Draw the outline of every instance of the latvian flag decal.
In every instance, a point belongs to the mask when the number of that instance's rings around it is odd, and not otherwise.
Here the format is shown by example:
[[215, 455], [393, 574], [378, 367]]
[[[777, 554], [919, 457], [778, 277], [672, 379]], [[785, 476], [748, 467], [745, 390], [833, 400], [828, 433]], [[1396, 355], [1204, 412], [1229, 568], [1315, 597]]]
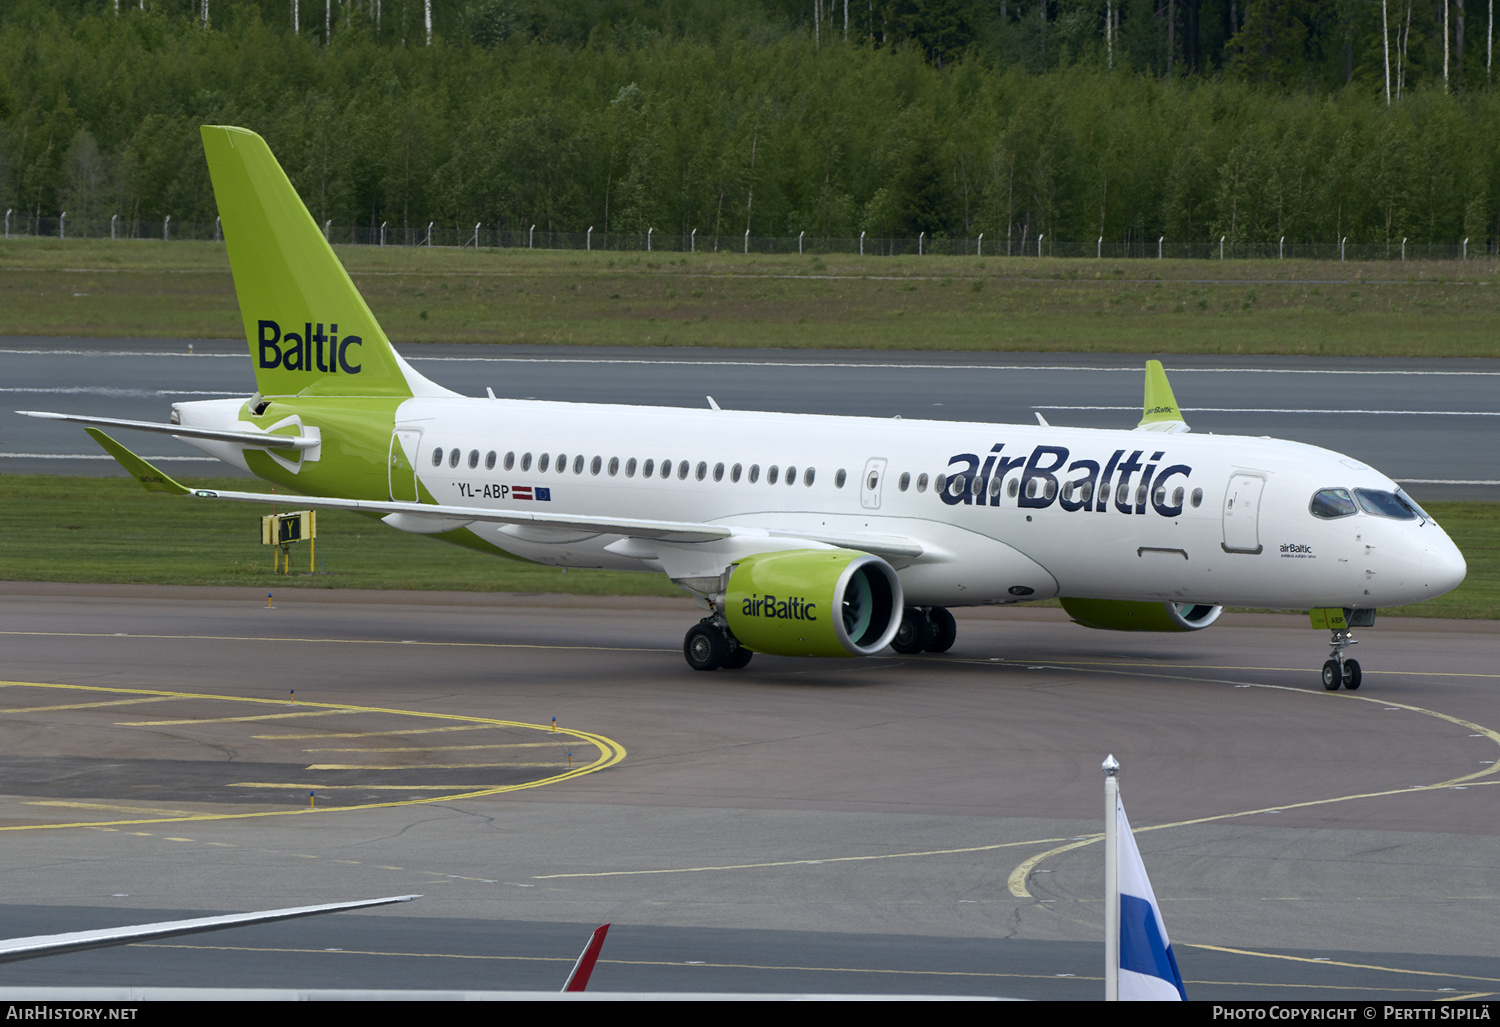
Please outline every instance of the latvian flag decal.
[[550, 487], [514, 486], [511, 489], [511, 497], [518, 500], [550, 501]]

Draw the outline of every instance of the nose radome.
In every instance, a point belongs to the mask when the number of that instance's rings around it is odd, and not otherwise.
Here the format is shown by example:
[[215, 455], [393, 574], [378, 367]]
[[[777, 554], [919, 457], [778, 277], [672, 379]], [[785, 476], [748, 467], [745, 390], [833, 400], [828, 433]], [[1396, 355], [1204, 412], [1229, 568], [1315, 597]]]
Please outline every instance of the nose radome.
[[1457, 587], [1464, 580], [1467, 570], [1466, 562], [1462, 554], [1451, 541], [1444, 537], [1442, 543], [1425, 547], [1421, 562], [1424, 584], [1434, 596], [1448, 592]]

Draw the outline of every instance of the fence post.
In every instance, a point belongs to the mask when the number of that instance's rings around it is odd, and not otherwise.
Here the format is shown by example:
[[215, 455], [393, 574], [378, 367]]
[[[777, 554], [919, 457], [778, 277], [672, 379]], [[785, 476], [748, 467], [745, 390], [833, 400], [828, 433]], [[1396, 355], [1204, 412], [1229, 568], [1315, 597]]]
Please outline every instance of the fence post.
[[477, 222], [474, 228], [474, 245], [476, 252], [479, 247], [479, 230], [483, 222]]
[[4, 234], [6, 239], [10, 237], [10, 220], [13, 208], [8, 208], [5, 217], [5, 229]]
[[690, 239], [690, 252], [695, 253], [696, 249], [695, 245], [696, 239], [696, 228], [691, 230]]
[[1224, 246], [1225, 236], [1221, 235], [1220, 246], [1220, 260], [1222, 261], [1224, 258]]
[[1347, 238], [1348, 237], [1341, 237], [1340, 244], [1340, 257], [1341, 263], [1345, 258], [1345, 245]]
[[[326, 242], [331, 242], [331, 218], [325, 221], [324, 232]], [[217, 232], [218, 220], [216, 217], [216, 240], [217, 238]]]
[[222, 241], [221, 216], [216, 216], [215, 225], [215, 234], [214, 241]]
[[[111, 239], [113, 242], [116, 238], [116, 225], [119, 215], [117, 214], [111, 216]], [[7, 213], [7, 237], [8, 235], [9, 210]]]
[[1042, 241], [1044, 237], [1044, 233], [1039, 233], [1037, 238], [1038, 248], [1038, 257], [1040, 258], [1042, 255]]
[[1401, 259], [1403, 263], [1405, 260], [1405, 254], [1407, 239], [1407, 237], [1403, 237], [1401, 247]]
[[1466, 262], [1467, 258], [1467, 245], [1470, 240], [1466, 237], [1463, 241], [1462, 259]]
[[925, 237], [925, 232], [919, 232], [919, 256], [923, 255], [924, 248], [923, 245]]
[[530, 228], [528, 235], [528, 250], [533, 248], [535, 226], [533, 223]]
[[744, 253], [748, 256], [748, 241], [750, 234], [750, 230], [748, 227], [744, 235]]
[[978, 234], [976, 249], [976, 257], [982, 257], [982, 242], [984, 233], [982, 232]]
[[647, 235], [647, 252], [651, 252], [652, 248], [652, 235], [654, 232], [654, 227], [649, 227]]
[[388, 222], [382, 222], [380, 227], [379, 242], [379, 247], [384, 247], [386, 244], [386, 234]]
[[1284, 259], [1284, 235], [1280, 237], [1278, 247], [1278, 260]]
[[1102, 236], [1099, 236], [1096, 248], [1096, 259], [1102, 259]]
[[427, 248], [431, 248], [432, 242], [432, 236], [433, 222], [429, 222], [427, 233], [426, 242]]
[[59, 225], [59, 239], [65, 239], [65, 229], [66, 211], [64, 211], [60, 214]]
[[1160, 236], [1158, 242], [1158, 260], [1162, 259], [1163, 255], [1163, 250], [1164, 236]]
[[803, 237], [805, 234], [805, 230], [799, 232], [798, 243], [799, 241], [799, 255], [803, 255]]
[[169, 241], [169, 230], [171, 215], [167, 215], [164, 220], [163, 237], [164, 242]]
[[[864, 241], [866, 233], [865, 231], [861, 231], [859, 239], [859, 254], [863, 257], [864, 249]], [[8, 214], [7, 216], [7, 227], [8, 225]], [[8, 226], [7, 228], [7, 234], [8, 232]]]

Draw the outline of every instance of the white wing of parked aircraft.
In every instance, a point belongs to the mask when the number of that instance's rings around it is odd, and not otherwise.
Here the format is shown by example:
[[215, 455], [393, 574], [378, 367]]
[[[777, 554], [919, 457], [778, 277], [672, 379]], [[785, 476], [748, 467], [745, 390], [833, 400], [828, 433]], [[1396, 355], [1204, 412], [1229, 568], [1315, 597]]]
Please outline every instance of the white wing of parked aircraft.
[[25, 937], [0, 940], [0, 963], [10, 962], [191, 934], [202, 933], [229, 928], [312, 916], [410, 901], [421, 896], [404, 895], [377, 899], [315, 905], [241, 914], [232, 914], [104, 929]]
[[[956, 639], [951, 607], [1057, 599], [1078, 623], [1109, 630], [1189, 631], [1211, 626], [1224, 605], [1305, 609], [1333, 635], [1322, 683], [1331, 689], [1361, 685], [1360, 664], [1345, 657], [1351, 627], [1372, 622], [1375, 608], [1417, 602], [1456, 588], [1467, 570], [1462, 556], [1440, 527], [1390, 479], [1367, 465], [1327, 449], [1274, 439], [1190, 434], [1159, 362], [1148, 361], [1143, 416], [1134, 431], [806, 415], [698, 409], [467, 398], [423, 378], [396, 353], [262, 139], [244, 129], [208, 126], [202, 132], [258, 388], [249, 398], [177, 403], [169, 425], [68, 417], [88, 424], [162, 431], [306, 498], [307, 505], [372, 512], [391, 526], [491, 553], [556, 566], [662, 572], [701, 600], [709, 613], [687, 631], [683, 654], [695, 669], [743, 668], [754, 653], [835, 657], [946, 651]], [[199, 498], [264, 503], [287, 497], [182, 486], [94, 427], [90, 433], [148, 488]]]

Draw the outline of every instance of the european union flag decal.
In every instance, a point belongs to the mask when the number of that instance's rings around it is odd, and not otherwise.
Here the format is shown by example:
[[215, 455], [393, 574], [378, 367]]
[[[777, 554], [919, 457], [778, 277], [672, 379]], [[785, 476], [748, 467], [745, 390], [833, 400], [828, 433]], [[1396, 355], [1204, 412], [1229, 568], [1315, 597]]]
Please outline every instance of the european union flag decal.
[[550, 501], [550, 487], [536, 487], [534, 491], [536, 501]]

